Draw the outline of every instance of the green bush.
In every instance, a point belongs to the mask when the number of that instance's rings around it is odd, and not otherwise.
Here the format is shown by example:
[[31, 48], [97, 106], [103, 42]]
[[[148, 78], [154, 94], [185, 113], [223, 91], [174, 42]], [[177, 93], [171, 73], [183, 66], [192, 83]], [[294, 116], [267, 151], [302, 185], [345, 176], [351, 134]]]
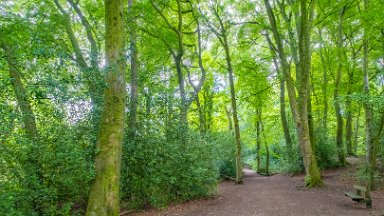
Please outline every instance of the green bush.
[[133, 141], [124, 143], [124, 148], [122, 172], [122, 192], [123, 200], [128, 200], [129, 208], [141, 208], [150, 206], [158, 208], [163, 207], [170, 202], [188, 200], [199, 197], [208, 196], [215, 192], [217, 181], [217, 174], [218, 170], [215, 163], [214, 145], [204, 139], [200, 138], [200, 135], [192, 133], [180, 133], [174, 132], [171, 139], [167, 139], [159, 134], [153, 134], [143, 137], [138, 137]]
[[337, 150], [336, 146], [335, 139], [324, 133], [320, 131], [321, 132], [315, 133], [317, 134], [316, 141], [316, 152], [318, 163], [319, 168], [322, 169], [326, 169], [336, 167], [340, 164], [338, 164], [337, 155]]
[[304, 172], [304, 167], [302, 158], [300, 150], [298, 145], [294, 145], [291, 153], [285, 152], [283, 157], [281, 157], [281, 160], [280, 171], [284, 173], [295, 174], [301, 173]]
[[[88, 190], [92, 176], [91, 161], [87, 160], [88, 156], [89, 148], [93, 148], [89, 142], [85, 139], [78, 139], [76, 130], [70, 130], [65, 125], [55, 124], [55, 125], [40, 132], [38, 138], [34, 140], [29, 140], [16, 135], [11, 139], [7, 139], [4, 145], [0, 145], [0, 174], [0, 186], [1, 190], [0, 197], [0, 215], [67, 215], [76, 214], [72, 210], [74, 203], [80, 205], [88, 197]], [[49, 134], [44, 132], [49, 130]]]

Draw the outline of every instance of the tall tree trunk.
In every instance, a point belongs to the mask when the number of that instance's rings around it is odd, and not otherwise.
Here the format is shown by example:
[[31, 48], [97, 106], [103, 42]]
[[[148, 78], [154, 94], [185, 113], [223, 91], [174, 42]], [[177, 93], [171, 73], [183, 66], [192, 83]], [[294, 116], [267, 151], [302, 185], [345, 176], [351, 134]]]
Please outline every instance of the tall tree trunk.
[[[349, 156], [353, 155], [352, 142], [352, 127], [353, 122], [352, 113], [352, 102], [350, 96], [352, 93], [353, 77], [354, 69], [351, 70], [353, 71], [349, 71], [348, 74], [347, 96], [346, 103], [346, 133], [345, 137], [346, 143], [347, 155]], [[353, 68], [355, 67], [353, 66], [352, 66]]]
[[0, 41], [0, 47], [4, 50], [6, 59], [8, 64], [9, 75], [11, 79], [11, 84], [17, 100], [17, 103], [21, 111], [25, 130], [25, 132], [28, 138], [35, 138], [37, 134], [37, 129], [35, 117], [34, 113], [30, 104], [27, 91], [23, 85], [21, 78], [20, 73], [17, 68], [18, 64], [12, 48], [5, 44]]
[[[369, 77], [369, 70], [368, 68], [369, 64], [368, 60], [369, 48], [369, 42], [367, 28], [368, 23], [364, 22], [363, 48], [363, 89], [364, 94], [367, 98], [364, 104], [365, 115], [366, 133], [366, 160], [368, 167], [369, 178], [368, 183], [368, 187], [369, 191], [374, 189], [374, 175], [376, 167], [375, 144], [373, 137], [373, 114], [372, 105], [369, 101], [370, 94]], [[368, 5], [368, 0], [364, 0], [364, 12], [367, 13]]]
[[233, 75], [234, 77], [233, 71], [230, 53], [226, 35], [225, 34], [223, 38], [225, 46], [224, 44], [224, 46], [226, 57], [229, 80], [231, 99], [232, 110], [234, 127], [235, 132], [236, 144], [236, 183], [241, 184], [243, 181], [242, 167], [241, 154], [241, 148], [242, 150], [241, 144], [240, 131], [238, 118], [237, 109], [236, 95], [235, 93], [234, 80]]
[[285, 91], [285, 84], [286, 82], [283, 73], [282, 75], [280, 69], [277, 58], [274, 51], [273, 53], [274, 48], [273, 44], [270, 38], [268, 33], [267, 32], [266, 37], [267, 41], [269, 45], [272, 55], [274, 55], [273, 61], [279, 78], [280, 80], [280, 99], [279, 97], [280, 103], [280, 114], [282, 125], [283, 130], [286, 143], [287, 154], [289, 158], [291, 157], [292, 149], [292, 143], [291, 134], [290, 136], [288, 121], [286, 116], [286, 112]]
[[[129, 24], [130, 46], [130, 69], [131, 74], [130, 93], [130, 102], [129, 117], [128, 124], [130, 132], [130, 137], [133, 138], [136, 132], [137, 128], [137, 117], [138, 95], [138, 62], [137, 64], [138, 58], [137, 47], [136, 43], [137, 39], [135, 28], [136, 23], [134, 19], [132, 19], [130, 26]], [[128, 12], [129, 14], [133, 14], [133, 8], [134, 0], [128, 0]]]
[[[315, 152], [310, 141], [309, 133], [308, 114], [308, 100], [310, 99], [308, 94], [309, 92], [309, 78], [311, 66], [310, 34], [311, 26], [309, 10], [314, 10], [313, 7], [312, 2], [308, 4], [307, 0], [301, 0], [300, 9], [301, 13], [299, 35], [299, 46], [300, 68], [300, 74], [296, 77], [298, 77], [298, 106], [299, 120], [297, 123], [297, 130], [302, 153], [303, 157], [304, 164], [307, 176], [306, 182], [307, 186], [311, 187], [316, 186], [322, 185], [320, 174], [317, 164]], [[308, 9], [308, 5], [310, 9]]]
[[261, 111], [259, 107], [257, 107], [256, 110], [256, 121], [255, 125], [256, 129], [256, 155], [257, 169], [257, 173], [260, 173], [261, 171], [260, 167], [261, 165], [261, 158], [260, 154], [261, 146], [261, 124], [260, 119]]
[[328, 130], [327, 126], [328, 122], [328, 96], [327, 89], [328, 85], [327, 66], [326, 68], [327, 62], [326, 64], [323, 52], [323, 49], [325, 49], [323, 44], [324, 42], [322, 35], [322, 31], [319, 27], [319, 35], [321, 43], [320, 52], [319, 52], [323, 69], [323, 83], [322, 88], [324, 109], [323, 110], [323, 115], [322, 120], [323, 126], [323, 132], [326, 136], [328, 134]]
[[338, 29], [338, 41], [337, 45], [338, 51], [338, 67], [335, 84], [334, 95], [335, 112], [337, 120], [337, 124], [336, 143], [338, 154], [339, 163], [342, 167], [346, 164], [345, 153], [343, 142], [343, 127], [344, 129], [343, 121], [343, 117], [341, 111], [339, 96], [339, 91], [342, 74], [343, 62], [343, 27], [343, 18], [346, 7], [345, 6], [340, 10]]
[[91, 186], [86, 215], [89, 216], [117, 216], [119, 213], [119, 191], [120, 173], [122, 146], [124, 127], [125, 103], [126, 90], [124, 50], [125, 46], [124, 17], [123, 19], [125, 1], [121, 0], [105, 0], [105, 26], [106, 30], [105, 45], [106, 67], [107, 70], [105, 79], [108, 85], [104, 91], [104, 102], [97, 143], [97, 150], [95, 161], [96, 177]]
[[[270, 4], [268, 0], [263, 0], [267, 9], [268, 16], [276, 44], [284, 75], [287, 82], [287, 87], [293, 118], [295, 121], [297, 133], [303, 157], [307, 180], [306, 184], [310, 187], [318, 186], [322, 185], [322, 183], [315, 155], [315, 151], [312, 147], [309, 135], [308, 110], [309, 90], [309, 78], [311, 61], [310, 38], [310, 13], [308, 13], [307, 8], [308, 4], [306, 0], [301, 0], [301, 18], [298, 32], [300, 33], [299, 42], [299, 55], [300, 59], [299, 64], [300, 68], [296, 71], [298, 79], [297, 81], [298, 85], [298, 99], [296, 102], [296, 94], [295, 89], [288, 66], [287, 59], [284, 50], [282, 39], [278, 31], [275, 18]], [[310, 5], [311, 10], [313, 10], [313, 5]]]
[[[266, 137], [264, 125], [260, 114], [260, 119], [259, 119], [262, 132], [264, 141], [264, 144], [266, 152], [266, 158], [265, 173], [268, 177], [270, 174], [269, 170], [270, 162], [270, 156], [269, 147]], [[261, 113], [261, 109], [260, 107], [260, 111]]]

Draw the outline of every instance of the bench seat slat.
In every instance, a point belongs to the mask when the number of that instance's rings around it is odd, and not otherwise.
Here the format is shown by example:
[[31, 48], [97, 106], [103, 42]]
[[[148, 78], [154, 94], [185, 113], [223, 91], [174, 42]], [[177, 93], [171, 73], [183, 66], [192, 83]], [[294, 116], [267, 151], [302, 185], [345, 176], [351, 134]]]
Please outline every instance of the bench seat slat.
[[364, 200], [364, 198], [354, 193], [350, 192], [345, 192], [345, 196], [351, 197], [353, 201], [360, 201]]

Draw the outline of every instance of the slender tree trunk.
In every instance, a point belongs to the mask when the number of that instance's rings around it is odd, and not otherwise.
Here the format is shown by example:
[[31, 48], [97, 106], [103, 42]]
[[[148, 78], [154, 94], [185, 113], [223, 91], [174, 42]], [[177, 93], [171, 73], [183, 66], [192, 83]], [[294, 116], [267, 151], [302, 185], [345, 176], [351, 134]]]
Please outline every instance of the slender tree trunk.
[[261, 145], [261, 125], [260, 118], [261, 112], [259, 107], [257, 108], [256, 109], [256, 125], [255, 123], [256, 131], [256, 155], [257, 169], [257, 173], [260, 173], [261, 171], [260, 167], [261, 165], [261, 159], [260, 155]]
[[[260, 119], [259, 119], [262, 132], [264, 141], [264, 145], [266, 150], [266, 163], [265, 170], [266, 168], [265, 172], [268, 177], [270, 174], [269, 170], [270, 162], [270, 156], [269, 147], [266, 137], [264, 125], [260, 114]], [[261, 111], [261, 108], [260, 109]]]
[[151, 92], [149, 88], [148, 89], [144, 94], [145, 100], [145, 130], [146, 136], [149, 133], [150, 129], [151, 108], [152, 104], [151, 97]]
[[338, 41], [337, 45], [338, 51], [338, 67], [335, 84], [334, 96], [335, 112], [337, 120], [336, 147], [337, 145], [339, 163], [342, 167], [346, 164], [345, 153], [343, 142], [343, 127], [344, 129], [343, 121], [343, 117], [341, 111], [339, 96], [339, 91], [342, 74], [343, 64], [343, 29], [343, 18], [345, 10], [346, 7], [343, 7], [340, 12], [339, 18], [338, 33]]
[[360, 125], [360, 120], [361, 108], [359, 105], [358, 111], [358, 115], [356, 119], [355, 125], [354, 136], [353, 148], [354, 150], [353, 154], [356, 156], [357, 154], [358, 141], [358, 137]]
[[96, 177], [92, 184], [86, 213], [87, 216], [117, 216], [119, 213], [119, 188], [121, 159], [123, 135], [124, 131], [125, 101], [126, 91], [124, 49], [125, 48], [124, 17], [123, 19], [125, 1], [119, 0], [105, 0], [105, 26], [106, 30], [105, 45], [106, 66], [107, 70], [105, 79], [108, 85], [104, 91], [104, 102], [100, 126], [97, 143], [97, 150], [95, 161]]
[[347, 150], [347, 155], [349, 156], [353, 155], [352, 140], [352, 127], [353, 122], [352, 113], [352, 102], [350, 96], [352, 94], [353, 76], [354, 70], [353, 68], [351, 73], [349, 70], [348, 75], [348, 83], [347, 90], [346, 109], [346, 133], [345, 137]]
[[213, 107], [213, 93], [210, 88], [211, 87], [205, 87], [203, 94], [204, 100], [204, 117], [206, 125], [205, 127], [207, 132], [211, 130], [212, 121]]
[[324, 47], [323, 43], [324, 43], [322, 36], [322, 31], [319, 27], [319, 34], [320, 40], [322, 44], [321, 45], [319, 55], [320, 53], [321, 62], [323, 69], [323, 83], [322, 87], [323, 99], [323, 107], [324, 105], [322, 124], [323, 122], [323, 131], [326, 136], [328, 134], [328, 130], [327, 126], [328, 122], [328, 95], [327, 91], [328, 83], [327, 68], [326, 66], [327, 64], [324, 57], [323, 51]]
[[233, 126], [231, 114], [232, 110], [231, 112], [231, 108], [229, 108], [226, 106], [225, 105], [225, 110], [227, 115], [228, 121], [228, 131], [232, 132], [233, 130]]
[[196, 101], [197, 111], [198, 109], [199, 121], [199, 126], [200, 134], [203, 135], [205, 134], [206, 130], [205, 126], [206, 126], [205, 120], [205, 116], [204, 113], [203, 108], [200, 102], [199, 95], [197, 95], [195, 101]]
[[[369, 64], [368, 59], [369, 49], [369, 42], [367, 28], [367, 24], [365, 21], [363, 40], [363, 75], [364, 73], [363, 84], [364, 87], [363, 92], [367, 98], [364, 104], [365, 115], [366, 133], [366, 160], [368, 167], [369, 178], [368, 183], [368, 187], [369, 191], [374, 189], [375, 185], [374, 179], [374, 175], [376, 167], [375, 145], [373, 137], [373, 116], [372, 105], [369, 101], [370, 96], [369, 75], [369, 67], [368, 69]], [[364, 0], [364, 12], [367, 13], [368, 5], [368, 0]]]
[[[133, 138], [135, 133], [136, 133], [137, 127], [137, 117], [138, 95], [138, 65], [137, 60], [138, 62], [138, 56], [136, 43], [137, 39], [135, 28], [136, 23], [134, 19], [132, 19], [132, 23], [129, 25], [130, 45], [130, 69], [131, 74], [130, 93], [130, 104], [129, 117], [128, 124], [130, 132], [130, 137]], [[134, 0], [128, 0], [128, 12], [129, 14], [133, 14], [133, 8]]]
[[28, 138], [35, 138], [37, 134], [37, 129], [35, 117], [34, 113], [30, 104], [27, 91], [23, 85], [21, 78], [20, 73], [17, 68], [18, 64], [12, 48], [5, 44], [0, 41], [0, 47], [4, 50], [6, 59], [8, 64], [9, 75], [11, 79], [11, 84], [17, 100], [17, 103], [21, 111], [25, 130], [25, 132]]
[[241, 184], [243, 181], [242, 167], [241, 154], [241, 148], [242, 150], [241, 144], [240, 131], [238, 118], [236, 97], [234, 84], [233, 71], [230, 53], [227, 40], [226, 35], [223, 37], [225, 46], [224, 47], [226, 55], [227, 66], [229, 77], [229, 81], [231, 97], [231, 101], [234, 127], [235, 132], [236, 144], [236, 183]]
[[275, 57], [273, 59], [274, 65], [278, 74], [280, 81], [280, 114], [282, 125], [283, 130], [286, 143], [287, 154], [289, 159], [291, 157], [292, 149], [292, 143], [291, 134], [290, 136], [288, 121], [286, 116], [286, 112], [285, 91], [285, 86], [286, 80], [285, 82], [284, 74], [281, 74], [280, 68], [276, 57], [275, 52], [272, 52], [273, 48], [273, 45], [268, 33], [267, 32], [266, 37], [267, 41], [269, 45], [271, 52]]

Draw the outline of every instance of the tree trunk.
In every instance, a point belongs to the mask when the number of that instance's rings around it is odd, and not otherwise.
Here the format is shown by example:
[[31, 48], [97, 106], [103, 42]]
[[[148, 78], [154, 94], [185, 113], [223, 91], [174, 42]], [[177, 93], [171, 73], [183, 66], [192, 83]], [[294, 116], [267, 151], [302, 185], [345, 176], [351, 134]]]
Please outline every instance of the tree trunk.
[[319, 55], [320, 53], [321, 62], [323, 69], [323, 83], [322, 88], [324, 109], [323, 110], [323, 117], [322, 121], [323, 125], [323, 132], [326, 136], [328, 134], [328, 130], [327, 126], [328, 122], [328, 97], [327, 92], [328, 82], [327, 69], [325, 59], [323, 53], [323, 44], [322, 31], [323, 30], [319, 29], [319, 34], [320, 40], [322, 44], [321, 45]]
[[270, 157], [269, 146], [266, 138], [264, 125], [262, 121], [261, 108], [260, 109], [260, 114], [259, 118], [261, 129], [263, 136], [264, 142], [266, 153], [266, 160], [265, 173], [268, 177], [270, 174], [269, 170], [270, 162]]
[[282, 125], [283, 130], [286, 143], [286, 146], [288, 158], [291, 158], [292, 148], [292, 143], [291, 134], [290, 136], [288, 121], [286, 116], [286, 112], [285, 91], [285, 81], [284, 74], [281, 74], [280, 68], [276, 57], [275, 52], [271, 51], [273, 50], [273, 45], [268, 33], [267, 32], [266, 37], [267, 41], [269, 45], [272, 55], [274, 55], [273, 61], [279, 78], [280, 80], [280, 114]]
[[288, 155], [291, 155], [292, 151], [292, 143], [291, 134], [290, 136], [288, 121], [286, 116], [285, 93], [285, 80], [283, 79], [280, 84], [280, 113], [282, 124], [284, 135], [286, 143], [286, 147], [287, 149]]
[[[300, 59], [299, 64], [300, 68], [297, 68], [298, 99], [296, 102], [296, 96], [295, 87], [291, 77], [283, 45], [282, 39], [278, 31], [275, 18], [270, 4], [268, 0], [264, 0], [268, 15], [269, 20], [276, 44], [284, 75], [287, 82], [287, 87], [293, 118], [295, 121], [297, 133], [303, 157], [306, 174], [306, 183], [308, 187], [320, 186], [322, 183], [315, 155], [315, 151], [312, 147], [309, 135], [308, 110], [309, 90], [309, 78], [311, 61], [310, 40], [310, 15], [307, 10], [307, 0], [301, 0], [301, 25], [297, 25], [301, 28], [297, 30], [300, 32], [299, 43], [299, 55]], [[310, 7], [312, 11], [314, 7]]]
[[[368, 191], [373, 190], [375, 185], [374, 179], [374, 175], [376, 168], [376, 162], [375, 145], [373, 137], [373, 116], [372, 105], [369, 101], [370, 95], [369, 76], [368, 65], [369, 65], [368, 61], [369, 45], [367, 27], [368, 24], [365, 21], [363, 40], [363, 80], [363, 92], [367, 98], [366, 97], [364, 105], [365, 113], [366, 135], [366, 162], [368, 166], [368, 172], [369, 176], [368, 185]], [[367, 13], [368, 4], [368, 0], [364, 0], [364, 12]]]
[[[315, 152], [310, 141], [309, 133], [308, 114], [308, 100], [310, 99], [308, 94], [309, 92], [309, 78], [311, 66], [310, 34], [311, 25], [310, 20], [310, 13], [308, 13], [308, 5], [307, 0], [301, 0], [300, 10], [301, 12], [299, 35], [299, 46], [300, 68], [300, 74], [298, 74], [298, 81], [297, 79], [298, 87], [298, 105], [299, 121], [297, 121], [297, 129], [299, 141], [301, 148], [305, 168], [307, 176], [306, 177], [306, 183], [308, 187], [318, 186], [322, 185], [320, 174], [317, 164]], [[309, 5], [309, 8], [313, 8], [311, 4], [313, 4], [312, 1]]]
[[259, 107], [257, 108], [256, 109], [256, 125], [255, 123], [256, 131], [256, 155], [257, 169], [257, 173], [259, 173], [261, 172], [260, 168], [261, 162], [260, 152], [261, 148], [261, 125], [260, 118], [261, 112]]
[[11, 79], [11, 84], [15, 94], [17, 101], [19, 107], [22, 114], [23, 123], [24, 123], [25, 132], [28, 138], [35, 138], [37, 134], [37, 128], [36, 123], [35, 116], [29, 101], [27, 91], [24, 87], [21, 78], [20, 73], [17, 68], [17, 61], [12, 48], [5, 44], [0, 41], [0, 45], [3, 49], [5, 53], [6, 60], [8, 64], [9, 75]]
[[204, 113], [203, 108], [200, 102], [199, 95], [197, 95], [195, 101], [196, 101], [197, 111], [198, 109], [199, 121], [199, 126], [200, 134], [203, 136], [205, 134], [206, 130], [205, 126], [206, 126], [205, 120], [205, 116]]
[[230, 91], [231, 95], [231, 100], [234, 128], [235, 132], [236, 144], [236, 183], [240, 185], [243, 181], [242, 169], [241, 152], [242, 147], [241, 146], [240, 130], [239, 125], [237, 110], [237, 106], [235, 90], [234, 83], [233, 75], [233, 71], [230, 53], [226, 35], [225, 34], [223, 38], [224, 42], [224, 47], [226, 56], [227, 66], [229, 78]]
[[359, 105], [358, 111], [358, 115], [356, 119], [355, 125], [354, 136], [353, 148], [354, 150], [353, 154], [356, 156], [357, 156], [358, 138], [359, 131], [360, 125], [360, 120], [361, 108]]
[[[138, 62], [138, 56], [136, 43], [137, 39], [135, 28], [136, 23], [134, 19], [132, 19], [132, 23], [129, 25], [130, 45], [130, 69], [131, 74], [130, 93], [130, 105], [128, 125], [130, 132], [130, 137], [133, 138], [136, 132], [137, 128], [137, 116], [138, 94], [138, 65], [137, 60]], [[128, 0], [128, 13], [131, 14], [133, 13], [133, 8], [134, 0]]]
[[353, 68], [351, 73], [349, 70], [348, 75], [348, 83], [347, 90], [346, 109], [346, 133], [345, 137], [347, 150], [347, 155], [349, 156], [353, 155], [352, 142], [352, 126], [353, 121], [352, 114], [352, 102], [350, 96], [352, 93], [353, 77], [353, 73], [354, 71]]
[[212, 122], [213, 106], [213, 93], [210, 87], [209, 86], [205, 86], [207, 87], [204, 87], [203, 95], [204, 101], [204, 117], [206, 125], [205, 124], [206, 131], [210, 131], [212, 126]]
[[228, 121], [228, 131], [231, 132], [233, 131], [233, 126], [231, 114], [231, 108], [227, 108], [227, 106], [225, 106], [225, 110], [227, 115]]
[[345, 166], [346, 162], [345, 156], [345, 152], [343, 142], [343, 127], [344, 129], [343, 121], [343, 117], [341, 111], [340, 103], [339, 98], [339, 91], [342, 74], [343, 62], [343, 31], [342, 33], [343, 27], [343, 18], [345, 10], [346, 7], [343, 7], [340, 12], [339, 18], [338, 31], [338, 41], [337, 45], [338, 55], [338, 67], [335, 84], [334, 95], [335, 112], [337, 121], [336, 143], [338, 155], [339, 163], [341, 166]]
[[122, 146], [124, 127], [125, 106], [126, 86], [125, 76], [124, 43], [125, 39], [124, 26], [124, 6], [125, 2], [121, 0], [105, 0], [105, 26], [106, 30], [105, 45], [106, 67], [107, 70], [105, 79], [108, 85], [104, 91], [104, 102], [97, 143], [97, 151], [95, 159], [95, 165], [96, 177], [91, 186], [86, 215], [89, 216], [117, 216], [119, 213], [119, 193], [120, 173]]

